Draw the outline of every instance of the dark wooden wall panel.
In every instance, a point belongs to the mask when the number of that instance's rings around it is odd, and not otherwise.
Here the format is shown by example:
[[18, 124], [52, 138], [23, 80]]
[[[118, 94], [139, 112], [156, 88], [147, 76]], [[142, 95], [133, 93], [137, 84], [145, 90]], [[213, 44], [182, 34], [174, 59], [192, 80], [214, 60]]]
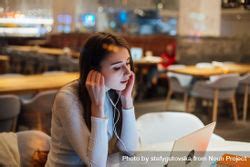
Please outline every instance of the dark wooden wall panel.
[[[143, 48], [144, 53], [148, 50], [152, 51], [154, 56], [158, 56], [164, 51], [165, 47], [168, 43], [175, 43], [176, 39], [175, 38], [164, 35], [155, 35], [145, 36], [125, 35], [120, 35], [122, 36], [126, 39], [131, 47], [139, 47]], [[89, 33], [72, 33], [70, 34], [53, 34], [49, 36], [46, 46], [51, 47], [55, 47], [59, 48], [68, 47], [74, 50], [80, 51], [81, 48], [84, 44], [86, 40], [91, 34]]]

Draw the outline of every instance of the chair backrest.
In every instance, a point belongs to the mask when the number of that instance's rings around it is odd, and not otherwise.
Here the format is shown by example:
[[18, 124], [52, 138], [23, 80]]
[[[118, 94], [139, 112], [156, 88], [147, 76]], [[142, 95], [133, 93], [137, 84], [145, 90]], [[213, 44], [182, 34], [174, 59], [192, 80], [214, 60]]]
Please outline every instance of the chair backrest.
[[248, 94], [250, 94], [250, 73], [248, 73], [244, 75], [245, 76], [240, 77], [239, 85], [237, 89], [237, 92], [241, 94], [247, 93], [246, 92], [248, 88]]
[[239, 83], [239, 74], [224, 74], [226, 75], [221, 75], [210, 77], [210, 81], [208, 82], [208, 86], [212, 88], [220, 89], [224, 90], [223, 89], [227, 90], [225, 89], [236, 89]]
[[78, 71], [79, 71], [79, 61], [76, 59], [72, 58], [68, 56], [60, 56], [58, 62], [59, 62], [60, 70], [69, 72]]
[[168, 81], [170, 90], [174, 92], [184, 93], [185, 91], [184, 87], [182, 86], [177, 77], [171, 76], [173, 77], [168, 77]]
[[16, 126], [17, 118], [20, 112], [20, 99], [17, 97], [19, 96], [11, 95], [1, 95], [0, 98], [0, 132], [16, 131]]
[[20, 128], [21, 126], [28, 127], [28, 129], [35, 129], [43, 131], [47, 133], [48, 134], [50, 134], [51, 122], [52, 115], [51, 110], [57, 91], [58, 90], [52, 90], [50, 91], [46, 91], [38, 93], [37, 95], [30, 100], [26, 100], [22, 102], [22, 106], [19, 121]]
[[55, 96], [57, 92], [57, 90], [52, 90], [48, 91], [44, 91], [37, 94], [31, 99], [23, 101], [22, 104], [22, 112], [30, 111], [43, 112], [49, 112], [51, 111], [51, 107], [53, 103]]
[[250, 85], [250, 73], [247, 74], [240, 78], [240, 84], [246, 84]]
[[143, 145], [147, 145], [164, 142], [171, 141], [175, 140], [204, 126], [200, 119], [193, 115], [188, 113], [178, 112], [157, 112], [155, 113], [148, 113], [141, 116], [137, 119], [137, 126], [140, 139], [140, 144]]
[[[194, 115], [189, 113], [179, 112], [156, 112], [154, 113], [148, 113], [141, 116], [137, 119], [137, 127], [140, 141], [140, 145], [143, 146], [160, 143], [166, 142], [173, 141], [192, 132], [201, 128], [205, 126], [204, 125], [199, 118]], [[211, 140], [214, 141], [224, 141], [224, 139], [216, 134], [212, 134]]]
[[[167, 75], [169, 78], [173, 78], [173, 77], [177, 79], [180, 84], [180, 86], [185, 87], [189, 86], [193, 78], [192, 76], [188, 75], [180, 74], [172, 72], [168, 72]], [[171, 65], [167, 68], [170, 69], [179, 69], [184, 68], [187, 66], [180, 64], [176, 64], [178, 65]]]
[[190, 84], [193, 78], [192, 76], [181, 74], [174, 73], [172, 72], [168, 72], [167, 74], [169, 78], [176, 78], [178, 81], [180, 85], [180, 86], [185, 87], [191, 86], [190, 85]]

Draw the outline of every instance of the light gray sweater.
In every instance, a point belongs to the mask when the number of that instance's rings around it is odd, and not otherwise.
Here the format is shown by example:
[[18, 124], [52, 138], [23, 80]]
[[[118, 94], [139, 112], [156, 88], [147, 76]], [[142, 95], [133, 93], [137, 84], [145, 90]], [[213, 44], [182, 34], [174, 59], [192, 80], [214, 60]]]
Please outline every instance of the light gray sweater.
[[[90, 166], [106, 166], [108, 155], [108, 147], [109, 141], [113, 136], [113, 129], [114, 125], [113, 116], [113, 111], [112, 106], [106, 95], [104, 109], [106, 118], [91, 117], [91, 133], [88, 129], [83, 116], [83, 108], [78, 98], [77, 92], [78, 88], [78, 81], [74, 81], [61, 89], [56, 96], [52, 110], [51, 141], [51, 146], [46, 165], [46, 167], [63, 166], [83, 166], [83, 164]], [[136, 123], [134, 111], [134, 108], [127, 110], [122, 109], [122, 128], [120, 137], [123, 143], [118, 141], [117, 147], [122, 151], [135, 151], [138, 145], [138, 136], [136, 127]], [[123, 145], [125, 145], [125, 149]]]

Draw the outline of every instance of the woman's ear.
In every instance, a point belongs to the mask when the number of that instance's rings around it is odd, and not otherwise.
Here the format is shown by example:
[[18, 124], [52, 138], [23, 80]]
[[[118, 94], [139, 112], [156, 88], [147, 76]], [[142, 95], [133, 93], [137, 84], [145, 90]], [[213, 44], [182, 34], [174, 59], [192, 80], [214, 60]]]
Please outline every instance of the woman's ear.
[[100, 68], [99, 67], [95, 67], [93, 66], [92, 65], [91, 70], [94, 70], [100, 72]]

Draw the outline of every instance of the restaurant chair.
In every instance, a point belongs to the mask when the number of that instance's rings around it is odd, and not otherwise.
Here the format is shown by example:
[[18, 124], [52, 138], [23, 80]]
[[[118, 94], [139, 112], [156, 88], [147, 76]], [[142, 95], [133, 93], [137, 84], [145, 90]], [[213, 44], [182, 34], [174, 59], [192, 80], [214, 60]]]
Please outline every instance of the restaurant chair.
[[244, 94], [243, 110], [243, 121], [246, 121], [247, 117], [248, 101], [249, 101], [248, 96], [250, 93], [250, 73], [247, 74], [240, 78], [239, 84], [240, 83], [238, 88], [237, 91], [239, 93]]
[[10, 72], [13, 73], [21, 73], [22, 71], [22, 63], [23, 65], [22, 57], [22, 53], [16, 51], [10, 50], [8, 55], [10, 56]]
[[75, 72], [79, 71], [79, 60], [68, 56], [67, 56], [64, 55], [60, 56], [58, 61], [59, 61], [60, 70], [70, 72]]
[[[168, 82], [169, 88], [168, 93], [166, 99], [166, 106], [168, 106], [170, 100], [172, 95], [175, 93], [179, 93], [184, 94], [184, 97], [185, 111], [188, 111], [188, 97], [190, 86], [190, 84], [193, 78], [192, 76], [181, 74], [170, 72], [167, 73], [168, 78]], [[174, 69], [183, 68], [186, 66], [184, 65], [172, 65], [167, 68], [169, 69]]]
[[38, 62], [40, 61], [37, 61], [37, 55], [31, 52], [32, 53], [23, 53], [23, 61], [24, 61], [23, 65], [23, 69], [22, 73], [25, 74], [34, 74], [36, 73], [36, 69], [38, 66]]
[[[173, 141], [178, 139], [203, 127], [204, 127], [204, 125], [200, 119], [194, 115], [189, 113], [181, 112], [156, 112], [152, 113], [148, 113], [141, 116], [136, 121], [139, 137], [140, 146], [144, 146], [149, 145], [160, 143]], [[221, 137], [217, 135], [213, 134], [212, 136], [212, 140], [215, 141], [223, 141], [225, 140]]]
[[40, 57], [40, 61], [41, 61], [39, 66], [37, 70], [39, 72], [37, 73], [42, 73], [48, 71], [58, 70], [59, 66], [58, 68], [58, 60], [57, 60], [58, 58], [53, 56], [40, 53], [36, 53], [38, 54], [36, 55]]
[[48, 91], [45, 91], [41, 92], [36, 95], [31, 99], [27, 100], [23, 100], [21, 106], [21, 111], [19, 119], [19, 130], [26, 129], [33, 129], [40, 130], [48, 134], [50, 134], [51, 120], [52, 115], [51, 110], [55, 96], [57, 92], [57, 90], [52, 90]]
[[210, 77], [210, 80], [204, 81], [197, 81], [194, 85], [190, 95], [196, 98], [200, 98], [208, 100], [213, 100], [213, 106], [212, 121], [216, 121], [217, 120], [218, 108], [219, 100], [229, 100], [232, 104], [233, 117], [235, 122], [238, 120], [236, 102], [235, 96], [235, 92], [239, 82], [239, 75], [237, 74], [224, 74], [226, 75], [222, 75], [214, 76]]
[[12, 95], [1, 95], [0, 98], [0, 132], [7, 132], [11, 131], [15, 132], [16, 130], [16, 128], [18, 116], [20, 112], [20, 100], [18, 96]]

